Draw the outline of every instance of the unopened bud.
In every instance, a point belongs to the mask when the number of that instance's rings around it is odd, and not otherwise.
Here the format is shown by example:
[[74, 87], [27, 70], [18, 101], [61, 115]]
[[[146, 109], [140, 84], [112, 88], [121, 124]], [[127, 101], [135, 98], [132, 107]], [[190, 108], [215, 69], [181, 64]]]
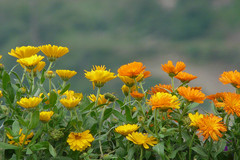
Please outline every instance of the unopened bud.
[[64, 134], [61, 130], [53, 129], [53, 130], [49, 132], [51, 133], [49, 133], [52, 138], [56, 141], [57, 141], [64, 136]]
[[5, 67], [4, 66], [1, 62], [0, 64], [0, 71], [3, 71]]
[[104, 96], [104, 98], [108, 100], [109, 102], [113, 102], [117, 100], [116, 96], [112, 95], [114, 94], [109, 93], [105, 93]]
[[24, 87], [22, 87], [17, 90], [22, 94], [26, 93], [26, 88]]
[[52, 71], [50, 70], [45, 72], [45, 77], [50, 79], [56, 77], [56, 74]]
[[138, 122], [143, 123], [145, 120], [146, 119], [142, 116], [138, 116]]
[[164, 133], [168, 130], [164, 127], [162, 129], [161, 127], [161, 132]]

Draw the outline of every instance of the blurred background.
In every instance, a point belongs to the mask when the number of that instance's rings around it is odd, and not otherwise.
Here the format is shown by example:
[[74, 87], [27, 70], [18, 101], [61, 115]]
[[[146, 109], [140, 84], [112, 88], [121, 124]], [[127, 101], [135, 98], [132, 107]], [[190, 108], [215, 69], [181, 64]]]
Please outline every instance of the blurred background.
[[[18, 46], [29, 45], [37, 46], [47, 44], [65, 46], [69, 48], [70, 52], [57, 60], [54, 69], [68, 69], [77, 71], [78, 73], [71, 81], [72, 85], [71, 88], [78, 92], [83, 92], [84, 94], [95, 93], [92, 89], [92, 85], [84, 76], [84, 70], [90, 70], [93, 65], [106, 65], [107, 68], [116, 73], [118, 68], [122, 65], [134, 61], [141, 61], [153, 75], [146, 79], [145, 88], [149, 88], [160, 83], [170, 84], [169, 76], [160, 69], [161, 65], [167, 63], [168, 60], [172, 60], [174, 64], [178, 61], [183, 61], [186, 65], [186, 72], [200, 77], [189, 84], [192, 86], [202, 86], [204, 94], [212, 94], [223, 91], [232, 91], [235, 89], [229, 85], [224, 86], [218, 79], [220, 74], [224, 71], [239, 69], [240, 49], [240, 0], [123, 0], [16, 0], [0, 0], [0, 52], [3, 56], [4, 64], [9, 71], [16, 63], [16, 58], [12, 57], [8, 55], [12, 48], [14, 49]], [[116, 92], [116, 88], [121, 95], [120, 89], [123, 84], [118, 78], [109, 82], [103, 87], [103, 91]], [[21, 70], [20, 66], [15, 70]]]

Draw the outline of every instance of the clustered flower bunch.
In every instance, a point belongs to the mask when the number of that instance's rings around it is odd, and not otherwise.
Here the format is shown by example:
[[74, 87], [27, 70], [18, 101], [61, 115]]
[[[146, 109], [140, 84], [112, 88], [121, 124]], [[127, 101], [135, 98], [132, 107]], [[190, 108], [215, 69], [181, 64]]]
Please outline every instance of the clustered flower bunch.
[[[14, 70], [18, 64], [9, 71], [5, 70], [4, 65], [0, 64], [1, 89], [0, 94], [1, 99], [0, 114], [1, 125], [0, 132], [0, 153], [1, 159], [105, 159], [136, 159], [140, 160], [167, 159], [191, 160], [196, 159], [240, 159], [240, 73], [236, 71], [223, 72], [219, 79], [224, 84], [230, 84], [236, 89], [236, 93], [224, 92], [206, 96], [202, 91], [202, 87], [191, 86], [190, 82], [198, 77], [183, 71], [187, 68], [183, 62], [178, 62], [174, 66], [171, 60], [159, 67], [170, 77], [171, 84], [158, 84], [148, 90], [143, 87], [145, 81], [151, 74], [141, 62], [134, 62], [123, 65], [119, 68], [116, 75], [104, 66], [93, 66], [90, 72], [85, 69], [85, 77], [93, 84], [93, 94], [85, 95], [69, 89], [71, 84], [69, 80], [78, 73], [70, 70], [53, 70], [56, 60], [69, 52], [68, 48], [49, 44], [37, 47], [31, 46], [24, 46], [13, 49], [8, 54], [15, 57], [23, 69], [20, 77]], [[124, 100], [111, 93], [101, 93], [101, 89], [107, 82], [117, 78], [123, 82], [122, 89]], [[41, 51], [49, 60], [47, 69], [45, 69], [46, 62], [42, 61], [45, 57], [37, 54]], [[211, 112], [206, 112], [200, 104], [206, 105]], [[207, 98], [213, 103], [203, 103]], [[179, 80], [179, 86], [175, 85], [174, 80]], [[53, 79], [58, 80], [58, 85], [54, 84]]]

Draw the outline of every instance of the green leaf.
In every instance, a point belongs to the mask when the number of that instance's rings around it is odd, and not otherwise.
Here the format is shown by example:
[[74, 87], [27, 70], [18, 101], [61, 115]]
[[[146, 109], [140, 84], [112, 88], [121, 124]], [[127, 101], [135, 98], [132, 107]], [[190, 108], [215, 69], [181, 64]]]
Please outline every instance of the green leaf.
[[49, 151], [52, 156], [55, 157], [57, 156], [57, 154], [55, 150], [51, 144], [49, 142]]
[[107, 108], [104, 113], [103, 121], [107, 120], [112, 114], [112, 108]]
[[31, 154], [33, 153], [31, 149], [29, 148], [27, 148], [26, 154], [30, 155]]
[[186, 107], [189, 109], [187, 110], [190, 111], [200, 105], [198, 104], [200, 103], [192, 103]]
[[35, 144], [30, 147], [31, 150], [34, 151], [44, 150], [49, 148], [49, 143], [46, 141], [42, 141], [44, 142], [40, 142]]
[[114, 110], [112, 111], [115, 116], [120, 120], [123, 122], [126, 122], [126, 118], [122, 115], [124, 114], [122, 114], [116, 110]]
[[7, 92], [7, 96], [9, 99], [12, 104], [14, 102], [14, 98], [15, 96], [13, 86], [12, 88], [10, 77], [6, 71], [5, 70], [3, 74], [2, 85], [3, 89]]
[[164, 142], [161, 142], [159, 143], [153, 147], [153, 150], [164, 159]]
[[12, 125], [12, 129], [13, 135], [11, 136], [15, 136], [19, 135], [20, 125], [19, 127], [19, 122], [16, 120], [15, 120]]
[[31, 120], [28, 129], [29, 127], [29, 130], [36, 128], [39, 123], [39, 111], [34, 111], [31, 117]]
[[214, 157], [217, 158], [218, 155], [223, 152], [227, 143], [226, 140], [222, 139], [220, 139], [217, 144], [216, 146], [217, 148], [216, 153], [214, 153]]
[[204, 157], [208, 157], [207, 153], [204, 151], [203, 147], [202, 147], [198, 145], [199, 146], [192, 147], [192, 151], [193, 150], [201, 156]]
[[0, 148], [3, 149], [19, 149], [19, 147], [14, 145], [9, 144], [2, 142], [0, 142]]
[[64, 156], [59, 156], [57, 157], [49, 159], [51, 160], [72, 160], [72, 158]]
[[127, 158], [128, 160], [132, 160], [135, 152], [135, 148], [133, 147], [131, 147], [128, 151]]
[[128, 106], [124, 106], [125, 108], [125, 113], [127, 122], [132, 123], [133, 121], [132, 117], [131, 112]]
[[71, 84], [70, 83], [68, 84], [61, 90], [60, 95], [61, 95], [65, 92], [70, 88]]
[[95, 102], [92, 103], [87, 106], [87, 107], [82, 110], [82, 112], [88, 111], [92, 109], [95, 103]]
[[44, 68], [41, 75], [40, 84], [43, 84], [45, 80], [45, 75], [44, 75], [46, 70]]
[[57, 100], [57, 96], [56, 92], [52, 91], [50, 92], [49, 101], [50, 105], [53, 106], [56, 104]]
[[90, 129], [93, 125], [97, 123], [97, 121], [93, 118], [89, 116], [90, 117], [86, 117], [85, 121], [84, 119], [83, 128], [86, 129]]

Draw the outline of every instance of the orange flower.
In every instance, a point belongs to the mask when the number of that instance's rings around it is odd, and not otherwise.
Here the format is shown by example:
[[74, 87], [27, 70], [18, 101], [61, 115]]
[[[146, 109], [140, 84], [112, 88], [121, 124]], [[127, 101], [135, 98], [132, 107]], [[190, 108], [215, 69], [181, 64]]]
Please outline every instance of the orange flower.
[[199, 87], [195, 86], [197, 87], [191, 87], [191, 89], [200, 90], [201, 92], [202, 88], [203, 87]]
[[223, 75], [222, 73], [219, 79], [224, 85], [226, 84], [230, 84], [229, 83], [233, 85], [234, 87], [239, 88], [240, 88], [240, 71], [239, 73], [236, 69], [233, 73], [233, 71], [223, 72]]
[[174, 77], [178, 79], [183, 83], [187, 83], [191, 81], [192, 80], [197, 78], [198, 77], [191, 74], [184, 72], [180, 72]]
[[170, 85], [161, 84], [157, 85], [153, 86], [155, 87], [151, 87], [151, 92], [150, 90], [149, 94], [154, 94], [158, 92], [162, 92], [167, 93], [172, 92], [172, 86]]
[[221, 103], [224, 108], [223, 109], [229, 114], [235, 115], [233, 114], [235, 113], [239, 118], [240, 116], [240, 95], [235, 93], [233, 93], [227, 92], [229, 93], [224, 93], [223, 96], [223, 102]]
[[221, 122], [219, 121], [222, 121], [222, 118], [215, 116], [212, 114], [208, 115], [204, 115], [204, 117], [199, 120], [198, 121], [198, 125], [199, 127], [198, 132], [199, 130], [199, 135], [203, 135], [204, 136], [204, 140], [208, 139], [210, 134], [210, 136], [214, 141], [218, 141], [220, 139], [217, 137], [222, 137], [223, 135], [219, 132], [225, 132], [227, 131], [227, 127]]
[[180, 72], [184, 70], [186, 66], [187, 65], [183, 64], [185, 63], [180, 61], [176, 63], [176, 68], [173, 64], [172, 61], [168, 61], [168, 63], [163, 65], [162, 66], [162, 70], [169, 74], [171, 77], [175, 76]]
[[205, 94], [204, 94], [199, 90], [192, 89], [191, 87], [179, 87], [177, 90], [179, 94], [188, 100], [188, 101], [193, 102], [199, 103], [203, 103], [203, 102], [205, 99]]
[[174, 95], [168, 94], [170, 93], [157, 92], [157, 93], [151, 96], [147, 103], [152, 106], [152, 110], [155, 110], [153, 109], [159, 108], [163, 111], [165, 111], [169, 109], [179, 109], [180, 107], [179, 108], [180, 103], [177, 97]]
[[118, 70], [118, 74], [121, 76], [127, 76], [133, 78], [137, 77], [139, 74], [143, 73], [146, 67], [144, 66], [143, 65], [141, 62], [135, 62], [134, 60], [134, 62], [126, 64], [127, 65], [122, 65]]
[[137, 92], [139, 91], [134, 91], [130, 93], [132, 97], [139, 101], [143, 99], [142, 98], [144, 97], [144, 94], [142, 93]]
[[206, 96], [206, 98], [212, 100], [215, 106], [218, 107], [223, 107], [223, 104], [222, 103], [224, 99], [224, 93], [218, 93], [214, 94]]

